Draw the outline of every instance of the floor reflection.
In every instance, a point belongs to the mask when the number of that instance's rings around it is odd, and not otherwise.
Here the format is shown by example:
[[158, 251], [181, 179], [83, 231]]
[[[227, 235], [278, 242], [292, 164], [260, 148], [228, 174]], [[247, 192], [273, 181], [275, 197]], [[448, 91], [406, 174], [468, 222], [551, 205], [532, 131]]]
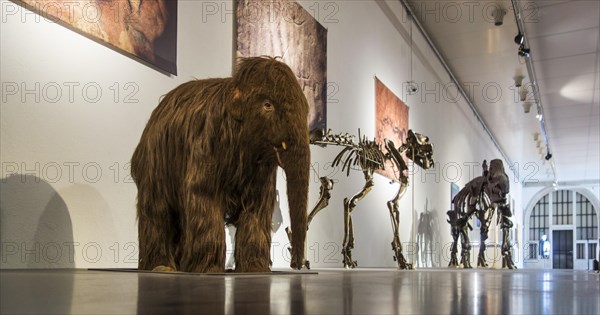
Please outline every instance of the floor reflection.
[[23, 313], [40, 314], [57, 313], [98, 314], [134, 313], [145, 314], [224, 314], [242, 313], [263, 314], [460, 314], [468, 313], [501, 314], [600, 314], [600, 275], [588, 272], [543, 270], [435, 269], [404, 271], [385, 269], [339, 270], [319, 270], [319, 274], [287, 273], [228, 275], [168, 274], [74, 270], [1, 270], [1, 314]]

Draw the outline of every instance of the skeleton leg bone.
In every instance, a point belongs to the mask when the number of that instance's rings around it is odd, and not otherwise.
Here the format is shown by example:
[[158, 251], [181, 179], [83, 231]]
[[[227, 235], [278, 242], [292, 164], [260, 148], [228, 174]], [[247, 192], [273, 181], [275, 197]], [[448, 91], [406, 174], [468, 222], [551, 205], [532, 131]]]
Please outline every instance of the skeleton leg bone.
[[461, 258], [461, 263], [463, 266], [463, 268], [468, 269], [472, 268], [470, 261], [470, 252], [471, 248], [470, 241], [468, 235], [467, 225], [463, 226], [459, 226], [459, 232], [461, 236], [461, 245], [462, 249]]
[[352, 223], [351, 214], [357, 203], [368, 194], [374, 185], [372, 177], [372, 170], [364, 170], [364, 175], [366, 182], [362, 190], [355, 194], [351, 199], [345, 198], [344, 201], [344, 238], [342, 248], [343, 259], [344, 267], [349, 268], [354, 268], [357, 266], [357, 262], [352, 260], [351, 250], [354, 246], [353, 226]]
[[477, 211], [478, 216], [477, 216], [480, 221], [480, 244], [477, 265], [479, 267], [488, 267], [485, 256], [485, 252], [486, 248], [485, 242], [488, 238], [489, 224], [490, 218], [485, 218], [485, 211]]
[[398, 265], [398, 269], [404, 270], [408, 269], [409, 270], [413, 269], [411, 264], [407, 263], [402, 253], [402, 247], [399, 236], [399, 201], [405, 192], [408, 184], [404, 182], [400, 182], [400, 187], [397, 193], [393, 199], [387, 202], [387, 206], [390, 212], [390, 216], [392, 225], [393, 235], [393, 240], [391, 244], [394, 252], [394, 258]]
[[517, 269], [512, 259], [510, 239], [509, 238], [510, 229], [513, 227], [513, 224], [509, 217], [512, 216], [510, 208], [506, 205], [499, 207], [499, 212], [501, 224], [502, 234], [502, 244], [503, 268], [513, 269]]

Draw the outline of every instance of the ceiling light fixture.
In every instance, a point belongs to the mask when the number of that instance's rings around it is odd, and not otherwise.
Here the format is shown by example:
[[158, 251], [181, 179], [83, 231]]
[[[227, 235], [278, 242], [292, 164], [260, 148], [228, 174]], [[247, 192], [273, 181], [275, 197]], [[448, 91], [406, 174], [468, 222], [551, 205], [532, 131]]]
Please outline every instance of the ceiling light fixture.
[[525, 102], [527, 99], [528, 91], [526, 87], [521, 87], [519, 91], [519, 95], [520, 99], [521, 102]]
[[515, 84], [515, 88], [516, 86], [517, 88], [522, 86], [522, 84], [524, 77], [523, 75], [518, 75], [514, 77]]
[[518, 55], [522, 57], [529, 57], [530, 53], [530, 49], [529, 48], [525, 48], [523, 44], [521, 44], [519, 48]]
[[499, 7], [497, 7], [495, 11], [491, 14], [494, 18], [494, 24], [495, 26], [499, 26], [503, 25], [503, 19], [507, 12], [507, 11]]
[[514, 42], [518, 45], [523, 45], [524, 43], [524, 36], [523, 34], [519, 32], [516, 36], [515, 35]]

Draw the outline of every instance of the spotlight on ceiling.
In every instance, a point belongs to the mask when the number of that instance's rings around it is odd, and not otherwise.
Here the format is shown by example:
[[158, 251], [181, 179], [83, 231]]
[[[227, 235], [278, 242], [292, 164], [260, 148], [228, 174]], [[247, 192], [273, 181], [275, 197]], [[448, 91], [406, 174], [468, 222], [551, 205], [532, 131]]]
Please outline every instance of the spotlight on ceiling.
[[494, 24], [495, 26], [499, 26], [503, 25], [503, 19], [507, 12], [507, 11], [499, 7], [497, 7], [495, 11], [491, 14], [494, 18]]
[[523, 45], [524, 43], [524, 38], [523, 34], [519, 32], [516, 36], [515, 35], [514, 42], [518, 45]]
[[524, 102], [522, 105], [524, 109], [524, 113], [529, 113], [531, 108], [532, 104], [531, 102]]
[[522, 86], [522, 82], [524, 78], [524, 76], [520, 75], [518, 75], [514, 77], [515, 84], [515, 88], [516, 86], [517, 88]]
[[521, 102], [525, 102], [527, 99], [528, 92], [527, 88], [523, 87], [521, 87], [519, 91], [519, 98]]
[[530, 49], [529, 48], [525, 48], [523, 44], [521, 44], [519, 48], [518, 55], [522, 57], [529, 57], [530, 53]]

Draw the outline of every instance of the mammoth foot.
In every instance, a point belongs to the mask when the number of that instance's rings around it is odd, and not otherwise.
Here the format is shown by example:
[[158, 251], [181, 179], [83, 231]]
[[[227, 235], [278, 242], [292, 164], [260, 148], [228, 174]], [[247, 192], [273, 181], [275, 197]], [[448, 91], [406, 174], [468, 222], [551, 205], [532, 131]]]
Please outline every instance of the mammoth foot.
[[448, 267], [459, 267], [459, 263], [457, 258], [455, 254], [452, 254], [451, 257], [450, 261], [448, 265]]
[[467, 255], [463, 255], [461, 259], [461, 264], [462, 264], [464, 269], [471, 269], [472, 267], [470, 260], [470, 255], [466, 254]]
[[293, 263], [289, 266], [293, 269], [296, 270], [310, 270], [310, 262], [307, 260], [305, 260], [299, 268], [297, 265], [298, 264]]
[[176, 272], [176, 269], [174, 268], [173, 267], [160, 265], [152, 269], [153, 272]]
[[489, 266], [486, 261], [485, 257], [483, 255], [479, 255], [478, 258], [477, 266], [480, 267], [487, 267]]
[[357, 267], [357, 261], [344, 261], [344, 267], [347, 269], [353, 269]]
[[507, 255], [503, 256], [503, 268], [512, 269], [517, 269], [517, 268], [514, 264], [510, 255]]

